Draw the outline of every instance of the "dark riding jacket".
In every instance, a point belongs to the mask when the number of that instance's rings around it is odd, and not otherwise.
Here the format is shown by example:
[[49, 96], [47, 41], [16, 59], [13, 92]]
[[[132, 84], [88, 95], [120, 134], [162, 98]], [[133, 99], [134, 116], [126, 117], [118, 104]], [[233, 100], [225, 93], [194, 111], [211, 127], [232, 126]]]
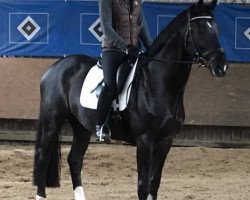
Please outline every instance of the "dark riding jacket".
[[141, 40], [144, 46], [147, 48], [152, 44], [152, 40], [149, 33], [147, 24], [141, 8], [142, 0], [99, 0], [99, 8], [100, 18], [102, 30], [104, 34], [104, 38], [102, 42], [102, 48], [117, 48], [121, 50], [126, 51], [127, 45], [131, 44], [135, 46], [139, 47], [139, 41]]

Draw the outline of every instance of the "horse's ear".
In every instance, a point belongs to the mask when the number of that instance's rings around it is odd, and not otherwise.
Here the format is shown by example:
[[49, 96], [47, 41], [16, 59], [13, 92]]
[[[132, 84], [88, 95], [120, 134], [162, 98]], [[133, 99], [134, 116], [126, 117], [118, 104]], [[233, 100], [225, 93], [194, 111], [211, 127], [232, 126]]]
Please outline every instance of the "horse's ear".
[[203, 0], [199, 0], [198, 5], [197, 3], [198, 7], [200, 7], [204, 4]]
[[217, 2], [217, 0], [214, 0], [208, 4], [208, 5], [210, 9], [210, 10], [214, 10], [216, 6]]
[[202, 7], [204, 3], [203, 0], [199, 0], [195, 5], [194, 7], [194, 11], [199, 12]]

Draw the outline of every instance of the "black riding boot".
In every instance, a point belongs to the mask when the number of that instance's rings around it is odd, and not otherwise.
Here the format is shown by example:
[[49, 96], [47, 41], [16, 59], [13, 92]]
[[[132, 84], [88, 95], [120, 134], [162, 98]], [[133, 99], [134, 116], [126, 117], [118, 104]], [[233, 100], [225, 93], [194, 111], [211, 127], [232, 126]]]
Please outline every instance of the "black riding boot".
[[106, 85], [104, 86], [103, 86], [98, 100], [97, 113], [96, 133], [96, 137], [97, 141], [111, 142], [111, 136], [109, 128], [107, 124], [105, 124], [105, 121], [111, 106], [113, 100], [113, 96]]
[[127, 55], [125, 52], [117, 50], [118, 49], [104, 49], [102, 52], [102, 64], [104, 76], [104, 81], [105, 85], [102, 88], [100, 96], [98, 101], [97, 112], [97, 116], [96, 133], [98, 140], [109, 139], [110, 141], [110, 132], [107, 125], [105, 125], [106, 118], [110, 109], [113, 100], [116, 95], [116, 76], [118, 68], [124, 61], [127, 57]]

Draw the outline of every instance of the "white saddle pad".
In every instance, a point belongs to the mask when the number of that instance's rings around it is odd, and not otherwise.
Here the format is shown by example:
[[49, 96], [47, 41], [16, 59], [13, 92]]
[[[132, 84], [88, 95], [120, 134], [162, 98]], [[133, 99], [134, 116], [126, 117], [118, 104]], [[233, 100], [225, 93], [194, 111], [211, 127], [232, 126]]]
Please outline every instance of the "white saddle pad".
[[[97, 109], [98, 98], [96, 97], [95, 90], [93, 93], [93, 91], [100, 83], [103, 79], [103, 71], [96, 65], [91, 68], [86, 77], [83, 84], [80, 97], [80, 104], [84, 107], [92, 109]], [[124, 87], [120, 95], [118, 96], [119, 100], [119, 104], [118, 105], [114, 99], [112, 106], [116, 111], [118, 107], [120, 111], [124, 110], [127, 106], [128, 101], [130, 96], [131, 88], [131, 84], [133, 80], [138, 59], [130, 72]]]

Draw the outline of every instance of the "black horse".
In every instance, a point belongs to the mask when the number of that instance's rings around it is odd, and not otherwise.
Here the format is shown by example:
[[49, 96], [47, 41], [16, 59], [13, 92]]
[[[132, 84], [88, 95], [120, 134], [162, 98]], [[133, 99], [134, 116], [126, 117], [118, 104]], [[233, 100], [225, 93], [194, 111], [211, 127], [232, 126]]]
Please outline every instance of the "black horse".
[[[218, 0], [206, 4], [200, 1], [193, 5], [178, 16], [160, 33], [147, 53], [148, 58], [143, 57], [139, 59], [129, 101], [126, 109], [120, 113], [121, 119], [118, 127], [111, 123], [112, 137], [134, 143], [137, 147], [138, 187], [138, 196], [139, 200], [157, 199], [157, 194], [160, 183], [163, 165], [172, 143], [173, 138], [183, 125], [185, 117], [183, 99], [185, 89], [190, 73], [192, 62], [197, 61], [207, 66], [215, 77], [225, 77], [227, 66], [224, 52], [218, 41], [218, 29], [212, 13]], [[82, 55], [72, 55], [58, 61], [46, 72], [41, 81], [41, 94], [40, 113], [38, 123], [38, 129], [35, 150], [34, 175], [34, 184], [38, 186], [36, 199], [46, 199], [45, 187], [54, 187], [59, 186], [60, 156], [59, 131], [67, 119], [73, 130], [73, 144], [68, 157], [68, 161], [72, 178], [75, 200], [85, 200], [81, 179], [81, 171], [83, 163], [83, 158], [88, 146], [91, 135], [94, 130], [97, 111], [81, 107], [79, 100], [81, 87], [86, 76], [91, 67], [97, 63], [96, 59]]]

